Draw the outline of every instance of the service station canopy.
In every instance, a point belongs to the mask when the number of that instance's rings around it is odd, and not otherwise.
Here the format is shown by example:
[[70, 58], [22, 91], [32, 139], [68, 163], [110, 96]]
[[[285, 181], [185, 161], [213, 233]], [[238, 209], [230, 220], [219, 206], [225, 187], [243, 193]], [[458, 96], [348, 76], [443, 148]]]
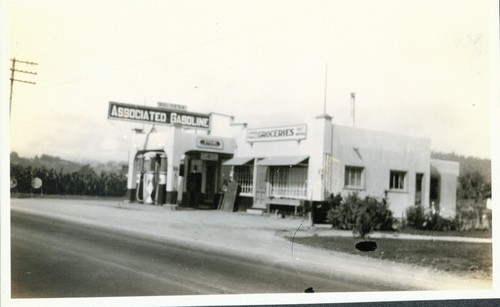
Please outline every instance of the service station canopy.
[[208, 129], [210, 128], [210, 116], [207, 114], [203, 114], [188, 112], [169, 110], [162, 108], [158, 108], [129, 104], [120, 103], [109, 101], [108, 119], [114, 119], [131, 121], [154, 124], [179, 125], [185, 127]]

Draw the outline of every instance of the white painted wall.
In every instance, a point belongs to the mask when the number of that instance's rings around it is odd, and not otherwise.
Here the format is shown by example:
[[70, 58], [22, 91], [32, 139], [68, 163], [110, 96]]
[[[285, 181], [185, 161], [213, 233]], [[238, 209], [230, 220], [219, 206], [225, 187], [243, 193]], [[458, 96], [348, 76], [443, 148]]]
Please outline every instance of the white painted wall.
[[[342, 188], [341, 195], [347, 195], [356, 191], [360, 197], [371, 196], [383, 199], [387, 193], [387, 199], [395, 217], [400, 218], [404, 215], [405, 209], [415, 203], [416, 173], [424, 173], [423, 205], [428, 207], [430, 176], [430, 140], [422, 138], [411, 137], [394, 134], [334, 125], [333, 134], [332, 152], [335, 158], [339, 159], [344, 166], [357, 166], [364, 168], [365, 185], [363, 189], [357, 190]], [[405, 191], [390, 191], [390, 174], [391, 170], [406, 172]]]

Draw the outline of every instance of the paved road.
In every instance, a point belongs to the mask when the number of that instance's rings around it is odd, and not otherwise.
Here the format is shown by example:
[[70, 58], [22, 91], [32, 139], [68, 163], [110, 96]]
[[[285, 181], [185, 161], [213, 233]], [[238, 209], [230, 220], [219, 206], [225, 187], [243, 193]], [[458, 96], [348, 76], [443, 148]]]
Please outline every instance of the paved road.
[[123, 296], [215, 294], [234, 293], [266, 293], [303, 292], [306, 287], [311, 286], [318, 292], [383, 290], [380, 285], [370, 284], [364, 281], [355, 281], [302, 271], [296, 272], [290, 263], [267, 263], [244, 257], [213, 252], [132, 235], [74, 223], [12, 211], [11, 215], [12, 267], [12, 298]]

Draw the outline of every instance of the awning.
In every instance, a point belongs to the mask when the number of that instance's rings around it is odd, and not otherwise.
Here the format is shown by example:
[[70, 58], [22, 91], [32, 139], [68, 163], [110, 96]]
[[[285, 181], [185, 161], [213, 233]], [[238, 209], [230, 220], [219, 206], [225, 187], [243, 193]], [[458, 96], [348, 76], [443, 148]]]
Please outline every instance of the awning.
[[240, 165], [244, 165], [249, 162], [253, 160], [255, 158], [251, 157], [235, 157], [223, 163], [223, 165], [234, 165], [236, 166]]
[[284, 166], [293, 165], [297, 165], [309, 158], [307, 157], [309, 156], [271, 156], [258, 161], [258, 165], [275, 166], [281, 166], [286, 165]]

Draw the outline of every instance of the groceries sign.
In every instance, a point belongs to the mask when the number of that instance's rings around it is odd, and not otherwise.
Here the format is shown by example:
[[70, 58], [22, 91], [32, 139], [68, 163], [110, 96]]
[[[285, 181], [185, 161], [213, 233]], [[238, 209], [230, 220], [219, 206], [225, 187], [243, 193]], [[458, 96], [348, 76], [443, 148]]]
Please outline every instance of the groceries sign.
[[298, 125], [279, 127], [262, 128], [250, 129], [247, 130], [246, 138], [247, 142], [253, 142], [270, 141], [293, 140], [298, 140], [305, 139], [307, 135], [307, 124], [301, 124], [303, 125]]
[[189, 112], [168, 110], [166, 109], [143, 106], [128, 104], [113, 102], [109, 102], [108, 119], [116, 119], [132, 121], [155, 124], [180, 125], [186, 127], [209, 129], [210, 127], [210, 116], [206, 114], [201, 114]]

